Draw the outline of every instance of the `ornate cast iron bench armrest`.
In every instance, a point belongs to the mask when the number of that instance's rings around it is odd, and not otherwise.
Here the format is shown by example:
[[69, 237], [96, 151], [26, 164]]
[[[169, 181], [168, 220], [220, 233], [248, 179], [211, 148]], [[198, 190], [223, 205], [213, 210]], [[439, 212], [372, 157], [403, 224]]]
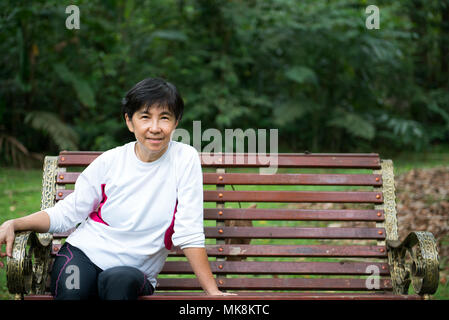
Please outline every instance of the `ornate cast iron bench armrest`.
[[29, 231], [25, 232], [20, 232], [16, 233], [15, 239], [13, 247], [12, 258], [7, 258], [7, 285], [9, 292], [22, 295], [31, 293], [34, 294], [43, 294], [45, 290], [51, 254], [52, 235], [48, 233], [42, 234]]
[[[402, 242], [395, 240], [387, 240], [387, 250], [389, 251], [391, 272], [394, 292], [398, 294], [408, 294], [409, 286], [411, 282], [416, 293], [420, 295], [427, 294], [434, 294], [438, 288], [439, 278], [439, 258], [437, 250], [436, 241], [432, 233], [428, 232], [419, 232], [415, 231], [410, 233]], [[407, 263], [406, 258], [407, 254], [410, 254], [411, 261]]]

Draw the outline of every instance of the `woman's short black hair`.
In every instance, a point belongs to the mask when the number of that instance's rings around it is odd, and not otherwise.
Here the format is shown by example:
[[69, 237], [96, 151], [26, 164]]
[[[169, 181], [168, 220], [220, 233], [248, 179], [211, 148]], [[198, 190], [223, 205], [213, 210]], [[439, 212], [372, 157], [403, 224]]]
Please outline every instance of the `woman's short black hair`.
[[139, 82], [132, 88], [128, 91], [125, 97], [122, 101], [122, 115], [128, 114], [129, 119], [131, 119], [134, 113], [143, 107], [149, 108], [155, 106], [166, 107], [174, 114], [177, 121], [181, 120], [184, 108], [184, 103], [182, 98], [176, 87], [172, 84], [160, 78], [148, 78]]

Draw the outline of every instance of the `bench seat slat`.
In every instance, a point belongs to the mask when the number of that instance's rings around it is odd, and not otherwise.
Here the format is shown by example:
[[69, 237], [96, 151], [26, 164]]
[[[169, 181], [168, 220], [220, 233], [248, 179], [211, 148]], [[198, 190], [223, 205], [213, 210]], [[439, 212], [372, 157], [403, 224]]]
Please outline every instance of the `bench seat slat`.
[[237, 295], [225, 296], [209, 296], [202, 292], [170, 292], [164, 291], [160, 292], [156, 291], [152, 296], [143, 296], [138, 299], [143, 300], [218, 300], [423, 300], [424, 296], [414, 295], [408, 295], [394, 294], [390, 292], [359, 292], [355, 293], [337, 292], [276, 292], [251, 292], [239, 291]]
[[[371, 275], [375, 267], [379, 272], [378, 274], [382, 276], [389, 275], [389, 270], [388, 263], [366, 262], [309, 262], [261, 261], [210, 261], [211, 269], [213, 273], [220, 274], [281, 274], [285, 275], [289, 274], [302, 275]], [[161, 274], [193, 274], [193, 270], [187, 261], [167, 261], [162, 269]]]
[[304, 228], [294, 227], [204, 227], [206, 238], [253, 238], [276, 239], [385, 239], [385, 228], [350, 228], [328, 227], [318, 228], [308, 227]]
[[[391, 279], [380, 278], [378, 287], [373, 289], [369, 289], [366, 284], [366, 279], [338, 278], [227, 278], [218, 280], [218, 288], [224, 290], [309, 290], [362, 291], [381, 290], [392, 291]], [[155, 290], [201, 290], [201, 286], [196, 278], [180, 278], [176, 279], [170, 278], [158, 278], [158, 284]]]
[[[390, 292], [360, 292], [354, 293], [336, 292], [268, 292], [240, 292], [236, 295], [226, 296], [209, 296], [202, 292], [178, 292], [156, 291], [155, 294], [148, 296], [140, 296], [138, 300], [225, 300], [423, 300], [425, 296], [413, 295], [406, 295], [394, 294]], [[52, 295], [26, 295], [24, 300], [53, 300]]]

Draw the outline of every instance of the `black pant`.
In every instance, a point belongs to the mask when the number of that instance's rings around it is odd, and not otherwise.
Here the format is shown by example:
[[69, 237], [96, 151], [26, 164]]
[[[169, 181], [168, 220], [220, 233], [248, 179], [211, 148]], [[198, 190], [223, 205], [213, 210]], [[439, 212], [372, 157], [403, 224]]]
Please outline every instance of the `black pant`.
[[53, 265], [51, 273], [51, 294], [58, 300], [79, 300], [92, 299], [113, 300], [135, 300], [142, 295], [151, 295], [154, 291], [154, 289], [146, 277], [145, 274], [136, 268], [128, 266], [119, 266], [104, 270], [95, 265], [81, 250], [66, 242], [58, 252]]

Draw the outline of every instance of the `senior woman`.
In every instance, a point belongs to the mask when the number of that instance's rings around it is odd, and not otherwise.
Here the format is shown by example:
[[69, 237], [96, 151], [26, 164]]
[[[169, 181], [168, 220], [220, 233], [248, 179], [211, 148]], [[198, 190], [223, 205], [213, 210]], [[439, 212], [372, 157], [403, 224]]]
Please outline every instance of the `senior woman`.
[[178, 246], [182, 249], [205, 292], [210, 295], [226, 295], [219, 291], [211, 271], [204, 246], [202, 170], [197, 151], [191, 146], [170, 140], [183, 114], [184, 104], [179, 92], [174, 85], [159, 78], [148, 78], [137, 83], [126, 95], [122, 103], [122, 111], [127, 127], [135, 136], [135, 140], [104, 152], [98, 157], [81, 173], [76, 182], [74, 192], [51, 208], [20, 218], [4, 222], [0, 228], [0, 245], [6, 244], [6, 252], [0, 252], [1, 256], [11, 256], [15, 231], [31, 230], [38, 232], [62, 232], [77, 226], [76, 230], [69, 236], [57, 255], [51, 273], [51, 289], [55, 299], [96, 299], [115, 300], [136, 299], [141, 295], [152, 295], [155, 289], [158, 275], [173, 245]]

